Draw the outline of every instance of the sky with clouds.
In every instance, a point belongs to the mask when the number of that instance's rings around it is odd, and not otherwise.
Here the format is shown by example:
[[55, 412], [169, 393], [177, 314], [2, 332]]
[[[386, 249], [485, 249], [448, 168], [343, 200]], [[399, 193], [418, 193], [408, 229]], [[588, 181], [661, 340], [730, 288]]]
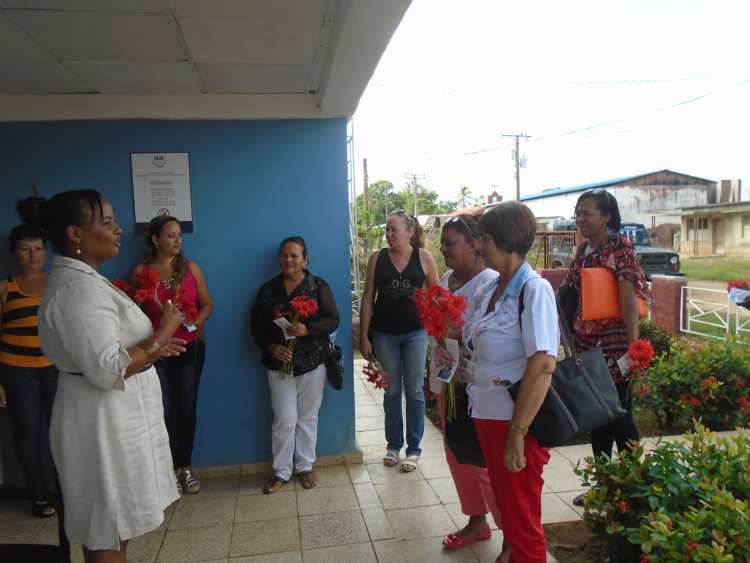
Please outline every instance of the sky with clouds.
[[565, 187], [668, 168], [709, 179], [743, 178], [743, 192], [750, 192], [750, 38], [747, 27], [750, 17], [750, 0], [524, 0], [414, 0], [381, 59], [353, 118], [358, 193], [362, 188], [362, 158], [368, 158], [369, 181], [389, 180], [400, 189], [409, 173], [424, 175], [423, 184], [439, 192], [443, 199], [454, 199], [461, 184], [469, 186], [475, 196], [491, 193], [493, 184], [506, 199], [514, 197], [515, 183], [510, 138], [501, 138], [502, 134], [524, 133], [532, 137], [520, 145], [527, 164], [521, 171], [521, 193], [525, 195], [554, 187]]

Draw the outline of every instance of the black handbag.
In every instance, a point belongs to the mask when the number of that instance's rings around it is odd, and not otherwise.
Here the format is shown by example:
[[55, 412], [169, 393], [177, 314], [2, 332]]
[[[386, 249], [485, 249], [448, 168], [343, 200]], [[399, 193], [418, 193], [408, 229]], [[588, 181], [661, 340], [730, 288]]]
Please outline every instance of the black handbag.
[[344, 371], [342, 350], [340, 346], [333, 344], [329, 339], [326, 351], [325, 363], [327, 379], [332, 388], [337, 391], [343, 389], [343, 371]]
[[474, 424], [473, 420], [469, 413], [469, 401], [465, 383], [454, 385], [455, 393], [455, 418], [449, 421], [446, 415], [444, 433], [449, 448], [459, 463], [481, 467], [486, 467], [483, 455]]
[[571, 284], [569, 284], [560, 288], [558, 292], [558, 301], [561, 313], [562, 316], [571, 332], [573, 332], [574, 323], [580, 300], [578, 290]]
[[[566, 358], [558, 362], [544, 401], [529, 428], [529, 433], [544, 447], [557, 447], [563, 445], [579, 435], [603, 426], [625, 415], [627, 411], [622, 406], [613, 380], [602, 352], [600, 348], [581, 352], [576, 352], [573, 338], [558, 302], [559, 321]], [[509, 388], [510, 395], [515, 402], [520, 390], [521, 380]], [[519, 297], [519, 325], [523, 306], [523, 288]]]

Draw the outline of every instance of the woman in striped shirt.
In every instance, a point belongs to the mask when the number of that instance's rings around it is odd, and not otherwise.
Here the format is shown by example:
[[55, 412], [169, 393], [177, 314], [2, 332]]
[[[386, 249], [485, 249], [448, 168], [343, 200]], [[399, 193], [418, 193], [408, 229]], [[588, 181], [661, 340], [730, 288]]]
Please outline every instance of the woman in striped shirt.
[[2, 313], [0, 321], [0, 382], [5, 388], [5, 401], [0, 406], [8, 408], [13, 423], [15, 452], [34, 498], [33, 513], [39, 517], [47, 517], [56, 513], [46, 499], [46, 493], [54, 483], [54, 478], [44, 469], [52, 467], [48, 439], [42, 439], [46, 432], [57, 387], [58, 370], [42, 353], [39, 342], [37, 313], [47, 282], [47, 273], [43, 270], [45, 262], [45, 241], [43, 229], [27, 221], [38, 204], [36, 196], [18, 202], [16, 209], [24, 222], [10, 231], [10, 249], [18, 262], [19, 272], [0, 281], [0, 305]]

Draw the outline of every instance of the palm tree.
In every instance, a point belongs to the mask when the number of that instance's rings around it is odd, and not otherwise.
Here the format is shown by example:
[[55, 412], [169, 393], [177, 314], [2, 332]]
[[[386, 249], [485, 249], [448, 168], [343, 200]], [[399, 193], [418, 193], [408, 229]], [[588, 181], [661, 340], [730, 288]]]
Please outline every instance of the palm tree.
[[459, 208], [463, 208], [467, 207], [467, 202], [471, 202], [474, 199], [471, 193], [470, 187], [462, 185], [459, 190], [458, 194], [458, 198]]

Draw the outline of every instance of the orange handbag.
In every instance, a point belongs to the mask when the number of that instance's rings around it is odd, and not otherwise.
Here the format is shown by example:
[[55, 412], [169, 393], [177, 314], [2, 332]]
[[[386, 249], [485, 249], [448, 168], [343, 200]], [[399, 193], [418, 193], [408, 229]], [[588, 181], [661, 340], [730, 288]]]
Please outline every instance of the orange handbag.
[[[582, 320], [595, 320], [617, 318], [622, 316], [619, 303], [619, 287], [613, 271], [603, 267], [581, 268]], [[637, 297], [639, 317], [646, 317], [648, 313], [648, 306], [644, 299]]]

